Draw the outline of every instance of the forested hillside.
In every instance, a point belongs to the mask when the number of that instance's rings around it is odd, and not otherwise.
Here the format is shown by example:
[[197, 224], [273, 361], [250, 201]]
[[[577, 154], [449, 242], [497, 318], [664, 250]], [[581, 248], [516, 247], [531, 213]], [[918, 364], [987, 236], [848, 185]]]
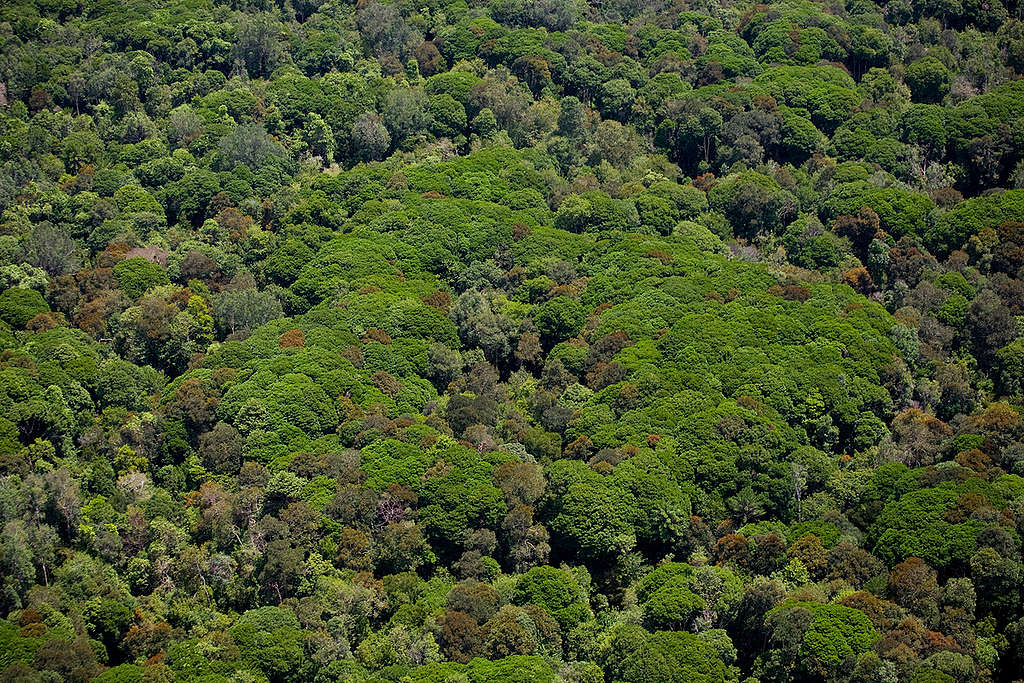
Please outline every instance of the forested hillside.
[[0, 680], [213, 683], [751, 682], [964, 683], [1019, 680], [1024, 674], [1024, 85], [1024, 9], [1014, 0], [774, 0], [576, 0], [3, 0], [0, 20]]

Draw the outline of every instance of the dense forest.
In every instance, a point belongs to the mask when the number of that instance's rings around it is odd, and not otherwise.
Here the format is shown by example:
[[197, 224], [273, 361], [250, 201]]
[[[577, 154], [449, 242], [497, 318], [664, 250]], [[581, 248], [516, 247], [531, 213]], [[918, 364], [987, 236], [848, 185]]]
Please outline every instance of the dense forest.
[[454, 0], [2, 0], [0, 29], [0, 681], [559, 683], [751, 682], [960, 683], [1019, 680], [1024, 668], [1024, 6], [1016, 0]]

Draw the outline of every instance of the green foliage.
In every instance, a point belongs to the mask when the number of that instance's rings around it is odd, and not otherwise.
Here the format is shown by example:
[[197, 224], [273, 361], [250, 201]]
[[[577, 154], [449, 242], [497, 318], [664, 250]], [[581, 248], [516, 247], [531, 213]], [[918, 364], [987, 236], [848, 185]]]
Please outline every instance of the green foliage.
[[1020, 220], [1024, 213], [1024, 190], [1010, 190], [1009, 191], [966, 200], [939, 218], [933, 228], [929, 230], [925, 238], [929, 247], [939, 254], [945, 254], [966, 244], [969, 238], [987, 227], [993, 228], [1007, 221]]
[[169, 280], [166, 272], [159, 264], [153, 263], [141, 257], [136, 257], [119, 262], [113, 269], [113, 273], [125, 295], [132, 299], [137, 299], [153, 287], [168, 284]]
[[628, 655], [622, 665], [623, 671], [622, 680], [631, 683], [653, 680], [666, 681], [698, 681], [705, 683], [727, 680], [727, 669], [714, 648], [691, 633], [659, 631], [650, 636], [636, 651]]
[[299, 622], [290, 610], [270, 606], [244, 612], [231, 628], [230, 634], [238, 648], [241, 660], [245, 665], [262, 674], [272, 681], [299, 680], [302, 657], [303, 637]]
[[945, 513], [954, 507], [960, 494], [949, 485], [939, 488], [927, 488], [909, 492], [885, 506], [872, 528], [872, 538], [876, 539], [875, 550], [881, 558], [892, 565], [910, 556], [922, 558], [934, 567], [945, 567], [954, 562], [966, 562], [972, 553], [983, 525], [975, 520], [966, 520], [960, 524], [947, 521]]
[[582, 590], [573, 574], [568, 571], [543, 566], [532, 568], [521, 577], [516, 585], [516, 601], [521, 604], [534, 604], [544, 608], [557, 620], [563, 632], [567, 633], [577, 626], [591, 617], [590, 609], [585, 603]]
[[928, 56], [913, 62], [906, 67], [905, 80], [915, 100], [926, 102], [940, 102], [949, 91], [951, 80], [951, 74], [948, 68], [936, 57]]
[[0, 294], [0, 319], [15, 328], [23, 328], [27, 322], [39, 314], [44, 313], [50, 310], [41, 294], [35, 290], [18, 287], [11, 287]]
[[633, 523], [635, 513], [630, 496], [618, 489], [598, 482], [580, 482], [569, 485], [559, 502], [559, 512], [550, 521], [551, 530], [562, 540], [568, 550], [577, 552], [583, 559], [592, 560], [613, 557], [625, 551], [636, 541]]
[[779, 609], [808, 609], [814, 615], [802, 638], [799, 651], [802, 666], [813, 675], [822, 675], [865, 652], [869, 651], [872, 645], [879, 637], [868, 618], [858, 610], [840, 605], [826, 605], [811, 603], [793, 603]]
[[0, 557], [0, 678], [18, 680], [336, 681], [1009, 680], [1024, 668], [1020, 562], [1024, 487], [1023, 352], [1019, 335], [1024, 268], [1024, 80], [1024, 38], [1017, 3], [968, 1], [700, 3], [691, 7], [623, 2], [322, 3], [44, 3], [10, 0], [0, 8]]
[[554, 341], [567, 339], [576, 335], [582, 328], [585, 321], [585, 311], [579, 303], [568, 297], [555, 297], [539, 307], [533, 320], [543, 336], [548, 339]]

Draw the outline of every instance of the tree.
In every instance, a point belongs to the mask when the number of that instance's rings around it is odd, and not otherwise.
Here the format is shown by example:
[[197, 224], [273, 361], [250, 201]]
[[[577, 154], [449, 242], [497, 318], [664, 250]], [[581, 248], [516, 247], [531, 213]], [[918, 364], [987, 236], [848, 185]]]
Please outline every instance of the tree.
[[484, 139], [489, 139], [493, 137], [498, 130], [498, 122], [495, 113], [489, 108], [485, 106], [472, 121], [472, 127], [474, 131]]
[[515, 601], [522, 605], [536, 605], [547, 610], [558, 623], [563, 633], [567, 634], [574, 628], [591, 617], [591, 612], [584, 599], [584, 594], [574, 575], [566, 570], [543, 566], [532, 568], [522, 576], [516, 586]]
[[492, 587], [474, 580], [461, 582], [452, 588], [447, 597], [446, 604], [448, 609], [457, 612], [468, 615], [474, 619], [477, 624], [483, 624], [496, 614], [500, 606], [501, 597]]
[[921, 558], [911, 557], [893, 568], [889, 576], [889, 592], [896, 603], [908, 609], [922, 618], [926, 624], [934, 624], [938, 617], [938, 602], [941, 596], [941, 590], [938, 585], [935, 572]]
[[266, 130], [262, 124], [243, 124], [237, 126], [229, 133], [220, 139], [218, 143], [218, 149], [230, 166], [239, 163], [247, 165], [252, 170], [258, 170], [274, 157], [284, 157], [284, 150], [280, 145], [271, 139]]
[[711, 208], [723, 212], [735, 230], [739, 230], [739, 235], [750, 238], [775, 231], [781, 224], [781, 211], [784, 207], [782, 190], [774, 180], [757, 172], [748, 172], [741, 174], [730, 176], [714, 186], [708, 194], [708, 198]]
[[991, 547], [983, 547], [971, 557], [970, 564], [973, 584], [985, 610], [999, 616], [1011, 614], [1018, 607], [1014, 598], [1019, 592], [1019, 588], [1022, 580], [1020, 564], [1011, 557], [1002, 556]]
[[511, 508], [519, 504], [532, 505], [536, 503], [544, 493], [546, 482], [541, 469], [538, 465], [532, 463], [512, 462], [504, 462], [495, 467], [493, 473], [493, 479], [496, 486], [503, 491], [507, 505]]
[[281, 24], [268, 13], [259, 13], [251, 15], [244, 14], [240, 17], [235, 48], [235, 59], [243, 63], [251, 78], [268, 78], [284, 55], [278, 36], [281, 34]]
[[727, 678], [727, 669], [714, 647], [690, 633], [659, 631], [650, 636], [639, 649], [626, 656], [622, 664], [622, 680], [628, 683], [639, 683], [656, 680], [670, 682], [698, 681], [705, 683], [724, 682]]
[[26, 240], [25, 249], [32, 264], [41, 268], [53, 277], [77, 270], [79, 263], [77, 255], [77, 245], [71, 237], [63, 230], [48, 221], [38, 224]]
[[463, 612], [448, 610], [439, 618], [439, 625], [441, 629], [441, 642], [446, 656], [453, 661], [461, 663], [467, 663], [480, 653], [483, 642], [483, 632], [481, 627], [474, 618]]
[[351, 134], [355, 151], [363, 158], [370, 161], [382, 159], [390, 148], [392, 139], [390, 133], [379, 115], [374, 112], [364, 112], [353, 122]]
[[469, 666], [470, 681], [478, 681], [502, 680], [517, 683], [526, 683], [536, 681], [542, 683], [552, 683], [557, 679], [549, 663], [539, 656], [531, 656], [513, 655], [492, 661], [480, 658], [474, 659]]
[[559, 133], [574, 142], [581, 142], [585, 136], [585, 108], [578, 98], [570, 95], [561, 99], [559, 104], [558, 129]]
[[400, 88], [392, 89], [385, 97], [382, 118], [396, 144], [400, 144], [408, 138], [426, 133], [427, 129], [431, 122], [431, 116], [427, 109], [428, 103], [424, 92], [418, 88]]
[[721, 132], [724, 120], [719, 112], [709, 107], [703, 107], [695, 115], [691, 114], [686, 116], [681, 123], [679, 129], [680, 141], [685, 145], [696, 149], [705, 164], [709, 164], [717, 137]]
[[565, 296], [555, 297], [541, 305], [537, 310], [534, 316], [534, 321], [543, 338], [550, 342], [563, 340], [576, 335], [582, 328], [585, 321], [586, 313], [582, 306], [575, 300]]
[[1016, 320], [994, 292], [990, 290], [983, 290], [976, 297], [969, 308], [966, 322], [971, 334], [972, 347], [976, 356], [986, 367], [990, 367], [996, 358], [997, 351], [1016, 338], [1018, 329]]
[[1024, 342], [1015, 340], [996, 352], [993, 372], [997, 390], [1001, 395], [1017, 397], [1024, 396]]
[[708, 606], [704, 599], [690, 589], [690, 577], [681, 574], [665, 582], [644, 601], [643, 605], [645, 624], [650, 628], [688, 629], [692, 626], [694, 618]]
[[212, 430], [201, 435], [200, 442], [199, 454], [204, 466], [209, 470], [216, 473], [231, 474], [236, 473], [241, 463], [242, 447], [242, 440], [238, 431], [230, 425], [220, 422]]
[[602, 83], [598, 88], [598, 105], [601, 112], [606, 117], [619, 120], [623, 120], [636, 98], [636, 92], [628, 80], [621, 78], [613, 78]]
[[783, 117], [780, 129], [783, 144], [789, 155], [795, 162], [805, 159], [816, 153], [821, 152], [825, 146], [826, 138], [813, 122], [804, 117], [787, 111]]
[[949, 91], [951, 82], [951, 74], [948, 68], [937, 58], [929, 56], [918, 60], [907, 66], [905, 74], [905, 81], [916, 101], [928, 103], [941, 102]]
[[854, 248], [854, 252], [862, 261], [866, 260], [869, 246], [878, 234], [881, 226], [878, 214], [867, 206], [862, 206], [855, 215], [846, 214], [838, 216], [833, 223], [832, 229], [839, 235], [849, 239]]
[[296, 280], [300, 273], [313, 258], [314, 252], [303, 242], [297, 239], [288, 239], [266, 260], [265, 273], [271, 281], [283, 286], [287, 286]]
[[486, 296], [479, 291], [470, 290], [462, 294], [452, 307], [449, 316], [458, 328], [460, 338], [468, 346], [482, 349], [487, 359], [497, 364], [503, 363], [512, 352], [512, 342], [513, 326], [512, 321], [503, 315], [494, 313]]
[[322, 159], [325, 164], [333, 164], [337, 147], [333, 131], [320, 115], [315, 112], [310, 112], [303, 127], [303, 137], [312, 156]]
[[453, 137], [464, 135], [467, 130], [467, 118], [465, 108], [449, 94], [444, 93], [430, 97], [429, 102], [429, 114], [431, 121], [431, 130], [435, 135]]
[[415, 49], [414, 53], [420, 74], [425, 77], [429, 77], [444, 72], [447, 66], [443, 57], [434, 42], [430, 41], [424, 41]]
[[554, 652], [554, 645], [559, 644], [556, 625], [554, 634], [543, 628], [542, 612], [532, 612], [527, 608], [522, 608], [511, 605], [505, 605], [482, 627], [485, 634], [483, 650], [489, 658], [498, 659], [518, 655], [527, 655], [538, 654], [545, 650]]
[[581, 482], [570, 485], [559, 503], [559, 510], [550, 522], [549, 527], [561, 540], [565, 551], [578, 553], [580, 557], [589, 561], [607, 561], [632, 548], [635, 543], [635, 531], [632, 523], [633, 515], [630, 497], [609, 486]]
[[150, 262], [141, 256], [123, 260], [114, 267], [113, 274], [125, 295], [132, 300], [137, 299], [152, 288], [160, 285], [169, 284], [169, 280], [166, 271], [159, 264]]
[[214, 300], [213, 315], [219, 327], [224, 331], [232, 334], [240, 330], [250, 330], [283, 316], [281, 302], [270, 291], [248, 288], [225, 291]]
[[906, 110], [901, 117], [900, 125], [903, 141], [920, 146], [924, 153], [925, 161], [941, 158], [945, 154], [948, 136], [944, 110], [937, 105], [915, 104]]
[[289, 609], [270, 606], [244, 612], [230, 629], [231, 636], [238, 648], [242, 661], [256, 669], [272, 681], [293, 681], [301, 679], [303, 654], [303, 633], [298, 620]]
[[16, 328], [22, 328], [35, 316], [49, 311], [50, 309], [40, 293], [34, 290], [17, 287], [11, 287], [0, 294], [0, 319]]
[[[616, 121], [602, 121], [597, 127], [592, 138], [595, 148], [602, 158], [616, 168], [621, 169], [627, 168], [636, 157], [641, 149], [641, 142], [631, 125], [624, 125]], [[592, 154], [591, 159], [595, 159]]]
[[132, 3], [8, 0], [0, 12], [0, 680], [526, 681], [1003, 681], [1024, 670], [1020, 543], [1024, 524], [1024, 178], [1024, 5], [1018, 0], [695, 2], [516, 0], [414, 3], [391, 0]]
[[737, 518], [740, 525], [745, 525], [751, 521], [755, 521], [765, 513], [759, 497], [755, 494], [751, 488], [745, 487], [734, 496], [727, 501], [727, 505]]
[[395, 573], [405, 571], [414, 571], [429, 560], [433, 555], [419, 526], [411, 521], [401, 521], [387, 524], [378, 535], [373, 546], [373, 558], [378, 570], [384, 573]]
[[111, 599], [99, 599], [87, 604], [84, 616], [87, 628], [91, 636], [100, 641], [106, 646], [107, 652], [113, 655], [117, 653], [119, 644], [127, 630], [131, 621], [132, 613], [128, 606]]
[[397, 8], [392, 5], [375, 2], [371, 2], [363, 6], [356, 15], [356, 22], [360, 32], [376, 56], [381, 57], [388, 54], [393, 54], [404, 57], [422, 42], [422, 37], [405, 22]]
[[878, 639], [878, 635], [868, 618], [858, 610], [840, 605], [817, 605], [812, 608], [813, 618], [803, 636], [800, 651], [802, 663], [806, 670], [814, 676], [825, 676], [850, 659], [869, 651], [873, 643]]
[[204, 128], [204, 121], [189, 105], [185, 104], [173, 109], [168, 117], [167, 130], [168, 141], [175, 147], [186, 144], [200, 135]]
[[492, 6], [491, 11], [496, 20], [502, 23], [516, 27], [543, 27], [551, 31], [566, 31], [573, 25], [577, 15], [576, 8], [572, 6], [567, 6], [555, 0], [542, 0], [538, 2], [527, 2], [523, 0], [501, 0]]

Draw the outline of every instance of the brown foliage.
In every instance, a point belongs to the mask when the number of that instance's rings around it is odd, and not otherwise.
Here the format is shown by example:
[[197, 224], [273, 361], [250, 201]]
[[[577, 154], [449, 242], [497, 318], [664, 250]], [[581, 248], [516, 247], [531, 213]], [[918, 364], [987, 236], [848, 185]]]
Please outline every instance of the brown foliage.
[[535, 365], [542, 355], [543, 351], [539, 336], [532, 332], [524, 332], [520, 337], [514, 354], [517, 361], [521, 364], [528, 367]]
[[893, 437], [897, 447], [897, 459], [910, 467], [932, 464], [941, 451], [944, 440], [952, 434], [950, 428], [939, 419], [916, 408], [911, 408], [894, 417], [892, 424]]
[[363, 531], [349, 527], [344, 527], [341, 532], [337, 544], [336, 562], [345, 567], [359, 571], [367, 571], [373, 568], [370, 553], [370, 540], [368, 535]]
[[452, 303], [451, 295], [446, 292], [439, 290], [426, 297], [423, 297], [422, 300], [425, 304], [434, 308], [444, 313], [448, 312]]
[[1004, 272], [1014, 277], [1024, 265], [1024, 222], [1008, 221], [999, 225], [996, 230], [999, 240], [993, 248], [993, 269]]
[[437, 622], [441, 629], [440, 638], [442, 647], [446, 656], [453, 661], [465, 664], [480, 652], [483, 638], [482, 630], [475, 620], [468, 614], [455, 610], [447, 610]]
[[828, 566], [828, 578], [832, 580], [842, 580], [854, 587], [859, 587], [872, 578], [881, 574], [886, 570], [884, 564], [868, 552], [847, 542], [841, 542], [829, 551], [827, 556]]
[[597, 391], [613, 384], [623, 381], [628, 374], [625, 368], [617, 362], [612, 361], [611, 363], [598, 362], [592, 371], [587, 373], [585, 377], [586, 385], [592, 390]]
[[514, 241], [518, 242], [527, 238], [532, 234], [532, 230], [529, 225], [521, 222], [516, 222], [512, 227], [512, 236]]
[[659, 260], [663, 264], [668, 264], [673, 260], [673, 256], [665, 251], [658, 249], [651, 249], [646, 254], [647, 257]]
[[248, 235], [248, 231], [253, 222], [252, 218], [233, 207], [226, 207], [216, 215], [215, 219], [219, 226], [228, 231], [229, 239], [233, 242], [237, 242], [245, 240]]
[[355, 345], [350, 345], [338, 353], [340, 356], [350, 361], [356, 369], [362, 368], [364, 361], [364, 355], [361, 349]]
[[284, 333], [279, 339], [279, 346], [282, 348], [302, 348], [305, 344], [305, 332], [299, 329], [293, 329]]
[[713, 173], [705, 173], [695, 178], [692, 183], [694, 187], [702, 191], [707, 192], [718, 182]]
[[735, 562], [741, 566], [746, 564], [748, 551], [749, 547], [749, 543], [745, 537], [734, 533], [730, 533], [721, 537], [715, 544], [713, 551], [713, 556], [716, 563], [720, 565], [730, 562]]
[[589, 436], [582, 434], [565, 446], [564, 453], [566, 457], [583, 460], [589, 458], [595, 446]]
[[538, 501], [545, 491], [546, 481], [540, 466], [533, 463], [513, 462], [507, 462], [499, 465], [493, 470], [493, 480], [496, 486], [501, 489], [510, 508], [520, 504], [532, 505]]
[[838, 216], [833, 223], [832, 228], [835, 233], [849, 239], [857, 255], [863, 259], [872, 240], [879, 236], [880, 230], [880, 219], [877, 213], [865, 205], [855, 214], [846, 214]]
[[26, 330], [33, 332], [45, 331], [59, 327], [67, 327], [67, 322], [63, 314], [58, 312], [47, 312], [38, 314], [26, 323]]
[[365, 342], [374, 341], [384, 345], [390, 345], [393, 341], [390, 335], [382, 329], [372, 328], [366, 330], [364, 334], [360, 339]]
[[986, 472], [992, 465], [992, 459], [979, 449], [972, 449], [958, 453], [955, 457], [955, 461], [962, 466], [973, 470], [980, 473]]
[[794, 284], [789, 284], [784, 286], [776, 285], [767, 290], [769, 294], [791, 301], [805, 302], [813, 296], [811, 290], [805, 286]]
[[842, 275], [842, 282], [848, 285], [857, 292], [864, 295], [869, 294], [874, 288], [874, 283], [869, 272], [864, 266], [849, 269]]
[[786, 551], [790, 557], [799, 559], [806, 567], [811, 577], [817, 580], [823, 576], [827, 563], [827, 553], [819, 537], [812, 534], [808, 534], [793, 542]]
[[936, 572], [920, 558], [911, 557], [892, 569], [889, 576], [888, 585], [889, 592], [896, 603], [926, 620], [937, 618], [937, 604], [942, 592], [937, 582]]
[[398, 379], [386, 371], [379, 370], [372, 373], [371, 380], [378, 389], [387, 396], [391, 398], [395, 398], [401, 390], [402, 386]]
[[176, 414], [185, 419], [195, 426], [205, 425], [214, 419], [219, 402], [218, 393], [211, 387], [200, 379], [192, 376], [176, 388], [173, 401], [167, 405], [167, 409], [171, 414]]
[[136, 247], [129, 250], [125, 253], [124, 258], [128, 259], [133, 258], [142, 258], [152, 263], [160, 265], [162, 267], [166, 268], [169, 254], [167, 251], [155, 246], [149, 246], [147, 247]]

